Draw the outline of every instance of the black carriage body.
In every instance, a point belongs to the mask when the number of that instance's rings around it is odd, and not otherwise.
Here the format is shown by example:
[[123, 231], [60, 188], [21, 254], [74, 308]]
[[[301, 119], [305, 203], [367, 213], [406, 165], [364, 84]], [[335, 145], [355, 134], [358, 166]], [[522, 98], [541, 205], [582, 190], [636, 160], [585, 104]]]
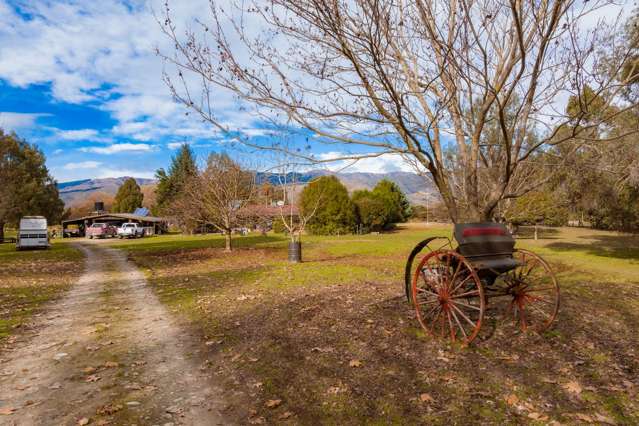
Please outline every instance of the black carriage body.
[[499, 223], [466, 223], [462, 224], [456, 224], [454, 230], [454, 237], [458, 244], [456, 251], [470, 261], [473, 266], [480, 275], [490, 275], [495, 276], [509, 271], [519, 266], [519, 262], [513, 258], [515, 240], [505, 226]]

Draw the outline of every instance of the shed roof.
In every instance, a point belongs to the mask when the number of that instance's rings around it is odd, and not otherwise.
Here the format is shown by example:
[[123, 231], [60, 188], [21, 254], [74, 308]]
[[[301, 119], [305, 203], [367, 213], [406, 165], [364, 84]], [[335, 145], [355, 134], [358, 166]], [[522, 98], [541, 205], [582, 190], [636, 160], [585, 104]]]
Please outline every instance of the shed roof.
[[80, 218], [70, 219], [62, 221], [63, 225], [67, 223], [81, 222], [87, 220], [123, 220], [121, 219], [130, 220], [136, 220], [142, 222], [148, 222], [159, 223], [168, 221], [164, 218], [148, 216], [142, 216], [130, 213], [102, 213], [104, 214], [99, 214], [82, 217]]

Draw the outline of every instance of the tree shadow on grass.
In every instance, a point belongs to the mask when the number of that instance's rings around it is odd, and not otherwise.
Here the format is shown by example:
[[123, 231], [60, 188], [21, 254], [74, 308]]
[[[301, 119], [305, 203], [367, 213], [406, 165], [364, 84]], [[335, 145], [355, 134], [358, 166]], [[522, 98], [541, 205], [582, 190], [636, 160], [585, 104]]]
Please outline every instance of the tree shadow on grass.
[[[560, 238], [559, 236], [560, 230], [555, 228], [545, 227], [538, 227], [538, 239], [556, 239]], [[530, 226], [522, 226], [517, 229], [516, 236], [517, 239], [534, 239], [534, 227]]]
[[639, 260], [639, 237], [635, 235], [599, 235], [595, 234], [582, 236], [583, 242], [555, 242], [545, 246], [550, 249], [562, 252], [569, 251], [584, 251], [591, 255], [610, 258]]

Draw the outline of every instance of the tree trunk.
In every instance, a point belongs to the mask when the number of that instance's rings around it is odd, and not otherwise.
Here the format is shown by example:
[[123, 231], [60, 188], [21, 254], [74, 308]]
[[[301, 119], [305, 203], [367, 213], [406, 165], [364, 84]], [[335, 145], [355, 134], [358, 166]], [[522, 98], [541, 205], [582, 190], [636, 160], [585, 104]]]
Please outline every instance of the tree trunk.
[[4, 239], [4, 227], [5, 223], [4, 222], [0, 222], [0, 241]]
[[226, 252], [230, 252], [232, 251], [232, 247], [231, 230], [227, 230], [226, 232], [225, 230], [225, 250]]
[[534, 240], [538, 240], [538, 227], [537, 223], [535, 223], [534, 228]]

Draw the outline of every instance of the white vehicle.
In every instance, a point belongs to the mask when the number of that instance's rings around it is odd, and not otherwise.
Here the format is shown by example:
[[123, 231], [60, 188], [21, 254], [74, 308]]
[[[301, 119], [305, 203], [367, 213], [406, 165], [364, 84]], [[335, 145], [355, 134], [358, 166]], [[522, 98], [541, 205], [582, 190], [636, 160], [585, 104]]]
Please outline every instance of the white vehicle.
[[29, 248], [49, 248], [50, 246], [46, 218], [39, 216], [25, 216], [20, 221], [20, 223], [16, 246], [17, 250]]
[[117, 234], [119, 238], [140, 238], [144, 236], [145, 232], [143, 227], [136, 223], [125, 223], [117, 229]]

